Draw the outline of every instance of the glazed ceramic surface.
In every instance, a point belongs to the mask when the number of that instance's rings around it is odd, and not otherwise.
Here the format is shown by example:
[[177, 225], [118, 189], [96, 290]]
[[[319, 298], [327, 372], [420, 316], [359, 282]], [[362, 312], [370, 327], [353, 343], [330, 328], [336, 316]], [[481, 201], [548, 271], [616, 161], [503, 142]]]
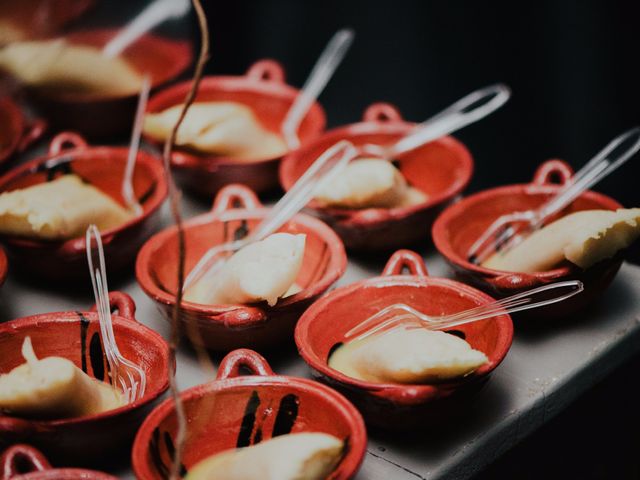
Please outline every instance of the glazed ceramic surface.
[[[52, 180], [63, 174], [73, 173], [110, 196], [120, 204], [125, 205], [121, 192], [122, 182], [129, 148], [117, 147], [88, 146], [84, 140], [76, 134], [65, 132], [52, 139], [48, 155], [28, 162], [12, 170], [0, 178], [0, 193], [30, 186]], [[131, 264], [141, 244], [160, 226], [160, 207], [167, 195], [168, 190], [163, 168], [159, 159], [141, 151], [138, 155], [133, 178], [133, 190], [143, 209], [142, 214], [115, 228], [101, 232], [107, 265], [111, 274]], [[7, 248], [7, 252], [19, 270], [35, 274], [39, 278], [51, 280], [88, 280], [85, 237], [61, 241], [45, 241], [9, 236], [0, 238]]]
[[[284, 376], [276, 376], [263, 358], [254, 351], [241, 349], [232, 352], [223, 359], [215, 381], [191, 388], [181, 393], [188, 424], [188, 428], [181, 470], [183, 476], [196, 463], [213, 454], [230, 449], [249, 446], [279, 435], [303, 432], [324, 432], [344, 440], [346, 444], [343, 458], [329, 478], [333, 480], [352, 478], [360, 467], [365, 453], [367, 440], [364, 424], [356, 409], [340, 394], [322, 385], [306, 379]], [[139, 480], [165, 479], [171, 467], [176, 429], [176, 420], [173, 400], [167, 400], [155, 409], [145, 421], [136, 437], [132, 454], [133, 468]], [[241, 367], [250, 370], [249, 376], [238, 376]]]
[[[202, 79], [195, 101], [199, 102], [212, 101], [229, 101], [241, 103], [250, 107], [262, 125], [268, 130], [279, 134], [282, 123], [290, 107], [300, 91], [285, 83], [284, 71], [280, 64], [272, 60], [261, 60], [252, 65], [244, 76], [210, 76]], [[188, 189], [203, 196], [211, 197], [223, 186], [232, 183], [241, 183], [260, 193], [278, 186], [278, 166], [281, 158], [257, 158], [249, 161], [197, 153], [178, 148], [172, 154], [172, 167], [177, 180]], [[155, 113], [184, 102], [184, 98], [191, 87], [191, 82], [184, 82], [168, 88], [156, 94], [150, 99], [147, 110]], [[319, 135], [324, 129], [326, 121], [324, 112], [321, 106], [315, 102], [302, 121], [298, 130], [299, 140], [304, 144]], [[147, 141], [154, 143], [150, 138], [146, 137]]]
[[[548, 271], [529, 274], [525, 273], [498, 271], [473, 264], [467, 258], [468, 250], [478, 237], [501, 215], [540, 207], [571, 179], [573, 172], [569, 165], [559, 160], [549, 160], [538, 168], [532, 183], [499, 187], [474, 194], [451, 206], [438, 218], [433, 227], [433, 240], [436, 247], [449, 264], [458, 278], [496, 296], [506, 296], [556, 281], [572, 279], [581, 280], [585, 286], [585, 291], [567, 301], [545, 307], [531, 313], [537, 318], [556, 318], [575, 313], [593, 301], [610, 283], [622, 264], [622, 255], [601, 262], [584, 271], [568, 263]], [[622, 207], [617, 201], [598, 193], [588, 190], [550, 221], [577, 211], [593, 209], [615, 210]]]
[[[313, 376], [337, 389], [353, 402], [363, 415], [368, 425], [390, 429], [414, 429], [424, 425], [446, 420], [460, 408], [466, 408], [473, 395], [484, 383], [490, 374], [505, 357], [511, 345], [513, 334], [513, 326], [510, 316], [506, 314], [494, 318], [459, 326], [447, 331], [464, 339], [474, 348], [486, 354], [488, 362], [470, 375], [459, 379], [429, 384], [410, 385], [374, 383], [353, 379], [328, 366], [328, 360], [332, 352], [344, 342], [346, 332], [383, 308], [394, 303], [405, 303], [427, 314], [434, 316], [458, 312], [494, 301], [491, 297], [469, 286], [448, 279], [429, 277], [420, 255], [407, 250], [400, 250], [392, 255], [381, 276], [358, 282], [336, 289], [313, 304], [302, 316], [296, 328], [295, 339], [299, 353], [311, 368]], [[402, 274], [405, 267], [409, 274]]]
[[8, 263], [6, 255], [3, 250], [4, 249], [0, 248], [0, 286], [3, 286], [2, 285], [6, 279], [8, 272]]
[[[344, 273], [346, 266], [346, 254], [338, 236], [326, 225], [317, 219], [299, 213], [278, 231], [307, 234], [302, 267], [295, 283], [302, 288], [301, 292], [280, 300], [272, 308], [265, 302], [247, 305], [204, 305], [183, 301], [181, 317], [186, 332], [191, 334], [191, 339], [211, 349], [226, 351], [240, 347], [265, 348], [290, 340], [297, 320], [304, 310], [321, 295]], [[216, 245], [243, 238], [266, 216], [269, 210], [262, 207], [254, 193], [243, 185], [229, 185], [220, 191], [209, 214], [201, 215], [185, 222], [186, 250], [186, 272], [190, 271], [209, 248]], [[170, 319], [175, 301], [178, 239], [176, 227], [170, 227], [151, 238], [141, 249], [136, 262], [136, 277], [144, 292], [157, 302], [166, 317]]]
[[[122, 356], [143, 367], [147, 379], [146, 390], [143, 398], [114, 410], [82, 417], [58, 420], [31, 420], [0, 414], [0, 445], [9, 445], [20, 442], [26, 442], [39, 448], [57, 463], [67, 465], [111, 464], [125, 456], [137, 429], [156, 401], [168, 388], [169, 361], [167, 354], [167, 344], [159, 334], [135, 321], [135, 305], [129, 295], [113, 291], [110, 295], [111, 306], [119, 313], [112, 316], [115, 338]], [[102, 381], [110, 382], [108, 366], [102, 347], [98, 317], [95, 312], [68, 311], [35, 315], [14, 320], [0, 324], [0, 374], [6, 373], [25, 362], [20, 352], [25, 336], [30, 336], [36, 355], [40, 358], [51, 356], [60, 356], [68, 359], [90, 376]]]
[[13, 154], [23, 152], [30, 145], [41, 137], [46, 128], [46, 123], [40, 119], [32, 121], [27, 121], [19, 106], [8, 97], [0, 98], [0, 165], [10, 159]]
[[[424, 202], [412, 206], [387, 209], [383, 208], [352, 209], [342, 208], [323, 208], [312, 202], [308, 205], [340, 235], [347, 248], [362, 250], [379, 250], [405, 247], [428, 237], [430, 227], [437, 214], [457, 195], [461, 193], [471, 179], [474, 164], [471, 155], [464, 145], [452, 137], [443, 137], [392, 160], [410, 184], [429, 196]], [[349, 125], [328, 131], [324, 135], [286, 156], [280, 167], [280, 182], [285, 190], [289, 190], [297, 180], [324, 151], [340, 140], [346, 139], [357, 145], [371, 143], [381, 145], [393, 143], [408, 133], [416, 124], [403, 120], [393, 105], [378, 103], [370, 106], [364, 113], [363, 122]]]

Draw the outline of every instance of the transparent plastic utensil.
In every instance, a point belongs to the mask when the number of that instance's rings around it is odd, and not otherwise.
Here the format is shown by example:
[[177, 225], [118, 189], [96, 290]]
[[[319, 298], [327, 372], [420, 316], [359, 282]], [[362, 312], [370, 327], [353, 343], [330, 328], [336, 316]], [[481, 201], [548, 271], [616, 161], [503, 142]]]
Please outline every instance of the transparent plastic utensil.
[[145, 111], [148, 99], [151, 84], [149, 75], [144, 76], [139, 97], [136, 113], [134, 120], [128, 156], [124, 174], [121, 192], [129, 210], [137, 215], [141, 215], [143, 211], [142, 207], [135, 196], [133, 185], [133, 176], [139, 149], [141, 135], [144, 119]]
[[[368, 318], [350, 330], [345, 335], [345, 339], [352, 340], [361, 340], [375, 334], [381, 334], [403, 324], [415, 324], [415, 328], [424, 328], [436, 330], [441, 330], [501, 315], [549, 305], [565, 300], [583, 291], [584, 289], [583, 283], [577, 280], [570, 280], [546, 285], [529, 290], [497, 301], [452, 314], [437, 316], [429, 316], [403, 303], [393, 304], [383, 309]], [[552, 295], [539, 298], [542, 293], [558, 289]]]
[[[89, 268], [100, 326], [103, 347], [110, 369], [113, 386], [119, 385], [124, 395], [126, 403], [130, 403], [143, 397], [146, 387], [146, 375], [143, 369], [121, 355], [115, 340], [112, 323], [110, 304], [107, 283], [104, 253], [100, 233], [96, 225], [89, 225], [86, 234], [86, 249]], [[92, 238], [95, 239], [99, 267], [94, 267], [92, 243]]]
[[176, 18], [185, 15], [189, 10], [191, 4], [189, 0], [156, 0], [151, 3], [141, 12], [135, 17], [115, 36], [103, 47], [102, 53], [106, 56], [112, 58], [116, 57], [142, 36], [158, 25], [171, 18]]
[[373, 144], [365, 144], [359, 147], [361, 154], [366, 155], [372, 155], [387, 159], [394, 159], [405, 153], [443, 136], [454, 132], [466, 126], [483, 118], [496, 110], [509, 100], [511, 94], [510, 90], [505, 84], [496, 84], [475, 91], [462, 98], [444, 110], [413, 128], [410, 133], [391, 145], [382, 146]]
[[297, 133], [298, 128], [306, 114], [327, 84], [342, 61], [353, 41], [354, 33], [352, 29], [342, 29], [334, 34], [314, 66], [307, 80], [289, 110], [282, 124], [281, 130], [285, 141], [289, 149], [292, 150], [299, 147], [300, 143]]
[[268, 214], [249, 235], [242, 239], [215, 246], [207, 251], [188, 275], [185, 281], [183, 291], [205, 276], [214, 275], [218, 268], [223, 265], [226, 258], [244, 246], [262, 239], [273, 233], [297, 213], [313, 198], [316, 188], [332, 179], [349, 161], [357, 156], [357, 151], [351, 142], [344, 140], [335, 144], [320, 155], [284, 196], [270, 210]]
[[467, 253], [467, 258], [471, 263], [480, 264], [496, 252], [504, 252], [514, 247], [524, 240], [528, 234], [541, 227], [546, 220], [566, 207], [583, 193], [621, 166], [640, 149], [640, 127], [634, 127], [615, 138], [573, 176], [570, 182], [539, 208], [503, 215], [494, 221], [471, 246]]

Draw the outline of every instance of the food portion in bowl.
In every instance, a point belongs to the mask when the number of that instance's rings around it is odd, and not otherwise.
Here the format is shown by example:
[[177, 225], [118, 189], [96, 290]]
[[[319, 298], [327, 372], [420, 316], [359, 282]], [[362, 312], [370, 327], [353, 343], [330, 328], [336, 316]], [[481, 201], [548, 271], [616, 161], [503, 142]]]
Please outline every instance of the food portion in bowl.
[[184, 299], [195, 303], [208, 304], [244, 304], [265, 301], [271, 306], [275, 305], [279, 298], [286, 297], [301, 290], [295, 283], [303, 263], [306, 234], [274, 233], [263, 240], [249, 244], [232, 255], [219, 269], [213, 268], [208, 272], [185, 292]]
[[142, 83], [141, 73], [121, 57], [112, 58], [105, 56], [99, 48], [89, 45], [72, 44], [62, 39], [19, 42], [9, 44], [0, 50], [0, 69], [5, 70], [27, 86], [51, 93], [57, 94], [69, 92], [85, 94], [99, 94], [103, 96], [124, 96], [134, 94], [140, 90]]
[[303, 432], [277, 436], [252, 446], [224, 451], [203, 459], [192, 467], [184, 480], [206, 480], [214, 478], [223, 478], [227, 480], [324, 480], [333, 471], [343, 456], [344, 442], [333, 435], [316, 432]]
[[561, 218], [534, 232], [512, 248], [496, 253], [483, 263], [483, 267], [499, 270], [529, 273], [546, 271], [557, 267], [566, 261], [583, 269], [587, 269], [601, 261], [612, 257], [619, 251], [631, 245], [640, 235], [640, 207], [631, 209], [605, 210], [585, 210], [572, 213]]
[[[190, 107], [177, 134], [176, 145], [201, 153], [218, 155], [239, 160], [253, 160], [257, 158], [273, 158], [283, 156], [287, 151], [287, 147], [281, 135], [269, 131], [258, 119], [250, 107], [241, 103], [229, 101], [211, 101], [207, 102], [196, 102]], [[147, 113], [144, 124], [144, 133], [154, 140], [164, 142], [170, 135], [184, 106], [180, 103], [157, 113]]]
[[488, 358], [483, 352], [473, 349], [465, 340], [450, 333], [419, 328], [415, 329], [405, 324], [384, 333], [350, 341], [341, 345], [332, 352], [328, 360], [328, 366], [352, 378], [368, 382], [381, 383], [419, 384], [455, 379], [466, 376], [488, 362]]
[[26, 418], [45, 419], [56, 419], [71, 418], [96, 414], [115, 409], [125, 404], [125, 400], [121, 392], [110, 385], [89, 376], [67, 359], [59, 356], [49, 356], [38, 360], [35, 353], [29, 335], [24, 340], [21, 353], [26, 361], [5, 374], [0, 374], [0, 410], [7, 414]]
[[67, 174], [48, 182], [6, 192], [0, 194], [0, 234], [24, 237], [43, 240], [62, 240], [82, 236], [89, 225], [96, 224], [100, 230], [116, 228], [131, 219], [134, 215], [108, 195], [84, 181], [76, 174]]

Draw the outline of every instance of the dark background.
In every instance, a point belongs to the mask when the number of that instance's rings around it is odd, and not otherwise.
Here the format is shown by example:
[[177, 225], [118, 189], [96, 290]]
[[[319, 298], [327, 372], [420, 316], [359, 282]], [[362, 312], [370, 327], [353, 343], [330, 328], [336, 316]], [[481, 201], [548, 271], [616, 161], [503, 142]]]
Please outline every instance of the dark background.
[[[530, 180], [537, 165], [550, 157], [562, 158], [579, 168], [616, 135], [640, 122], [640, 71], [637, 66], [640, 1], [570, 1], [560, 0], [504, 2], [391, 0], [387, 1], [324, 0], [204, 1], [209, 20], [212, 56], [206, 71], [212, 74], [242, 74], [256, 60], [267, 57], [276, 59], [284, 65], [289, 83], [300, 87], [327, 41], [335, 31], [348, 25], [356, 31], [355, 43], [320, 99], [327, 112], [330, 127], [357, 121], [368, 104], [378, 101], [393, 102], [408, 120], [422, 121], [476, 88], [502, 81], [513, 89], [513, 97], [500, 111], [456, 134], [470, 149], [477, 165], [469, 191]], [[537, 478], [640, 479], [638, 388], [640, 358], [636, 358], [584, 396], [575, 404], [480, 475], [480, 479], [532, 479]], [[596, 187], [628, 206], [639, 206], [637, 157]], [[104, 1], [92, 14], [95, 23], [116, 23], [139, 10], [145, 1]], [[194, 18], [187, 22], [173, 22], [163, 30], [198, 39]]]

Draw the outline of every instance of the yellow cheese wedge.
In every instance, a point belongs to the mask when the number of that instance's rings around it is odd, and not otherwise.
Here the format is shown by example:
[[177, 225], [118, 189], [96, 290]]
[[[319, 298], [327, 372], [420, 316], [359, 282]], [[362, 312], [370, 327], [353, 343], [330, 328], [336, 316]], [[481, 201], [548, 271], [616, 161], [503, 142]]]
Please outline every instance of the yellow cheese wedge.
[[104, 56], [98, 48], [90, 46], [70, 44], [61, 39], [45, 41], [31, 41], [11, 43], [0, 50], [0, 69], [7, 71], [28, 86], [55, 92], [70, 92], [99, 94], [113, 96], [134, 94], [138, 92], [142, 82], [140, 74], [122, 58], [109, 58]]
[[47, 357], [40, 360], [36, 357], [31, 344], [30, 338], [26, 337], [23, 344], [22, 353], [26, 361], [6, 374], [0, 376], [0, 410], [12, 415], [30, 418], [51, 419], [71, 418], [99, 413], [120, 407], [124, 404], [124, 399], [120, 392], [109, 385], [90, 377], [68, 360], [60, 357]]
[[[284, 155], [288, 148], [281, 137], [263, 128], [251, 109], [245, 105], [234, 102], [196, 102], [190, 107], [178, 132], [176, 144], [203, 152], [232, 157], [239, 160], [247, 160], [278, 157]], [[178, 119], [183, 106], [177, 105], [158, 113], [146, 115], [143, 128], [145, 133], [158, 141], [165, 141], [169, 136]]]
[[329, 366], [353, 378], [369, 382], [386, 383], [417, 384], [460, 377], [469, 374], [487, 362], [487, 358], [485, 354], [472, 348], [465, 340], [445, 332], [422, 329], [409, 330], [401, 326], [385, 333], [346, 343], [335, 350], [329, 359]]
[[117, 227], [130, 219], [133, 215], [110, 197], [93, 186], [86, 184], [76, 175], [65, 175], [53, 181], [35, 185], [30, 187], [0, 194], [0, 234], [21, 236], [49, 240], [60, 240], [83, 236], [88, 226], [93, 223], [101, 230]]
[[640, 235], [640, 208], [612, 210], [591, 210], [576, 212], [561, 218], [533, 233], [519, 244], [505, 252], [498, 253], [489, 258], [483, 265], [489, 268], [500, 270], [529, 273], [550, 270], [566, 259], [581, 268], [586, 269], [602, 260], [612, 257], [620, 250], [630, 246]]
[[201, 461], [191, 468], [184, 480], [324, 480], [334, 470], [342, 455], [344, 443], [339, 439], [326, 433], [297, 433], [275, 437], [253, 446], [222, 452]]
[[184, 297], [186, 301], [204, 304], [241, 304], [258, 302], [265, 300], [272, 306], [287, 293], [294, 283], [302, 265], [306, 236], [302, 234], [275, 233], [258, 242], [248, 245], [229, 258], [220, 269], [204, 276], [187, 290]]

